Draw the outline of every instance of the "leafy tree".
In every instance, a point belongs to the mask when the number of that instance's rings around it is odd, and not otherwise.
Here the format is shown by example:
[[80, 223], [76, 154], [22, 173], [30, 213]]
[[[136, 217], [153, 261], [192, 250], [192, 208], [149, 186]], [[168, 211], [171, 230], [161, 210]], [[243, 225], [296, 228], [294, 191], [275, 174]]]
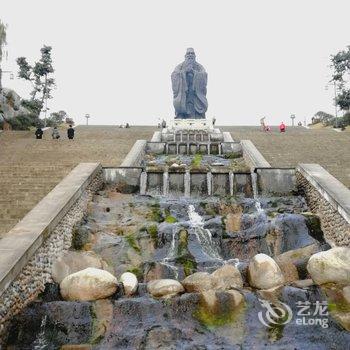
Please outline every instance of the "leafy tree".
[[312, 122], [315, 123], [322, 122], [322, 124], [326, 126], [331, 125], [334, 119], [334, 116], [330, 114], [323, 111], [318, 111], [314, 116], [312, 119]]
[[7, 27], [0, 19], [0, 94], [2, 90], [2, 74], [1, 65], [3, 53], [3, 47], [7, 44], [6, 35], [6, 31]]
[[348, 86], [350, 74], [350, 46], [348, 46], [346, 50], [339, 51], [336, 55], [331, 56], [331, 60], [332, 64], [331, 65], [333, 69], [332, 82], [335, 83], [340, 92], [337, 97], [335, 103], [343, 110], [350, 110], [350, 90]]
[[20, 57], [16, 60], [19, 67], [18, 77], [30, 82], [33, 88], [30, 100], [26, 100], [22, 103], [39, 117], [41, 111], [44, 105], [45, 100], [52, 98], [51, 93], [52, 90], [55, 85], [55, 81], [52, 75], [54, 72], [51, 55], [52, 47], [44, 45], [41, 49], [41, 57], [39, 61], [35, 62], [33, 66], [30, 65], [25, 57]]
[[60, 125], [64, 121], [67, 116], [67, 114], [65, 111], [61, 110], [58, 112], [54, 112], [50, 114], [50, 118], [46, 118], [45, 123], [46, 121], [46, 126], [56, 126]]

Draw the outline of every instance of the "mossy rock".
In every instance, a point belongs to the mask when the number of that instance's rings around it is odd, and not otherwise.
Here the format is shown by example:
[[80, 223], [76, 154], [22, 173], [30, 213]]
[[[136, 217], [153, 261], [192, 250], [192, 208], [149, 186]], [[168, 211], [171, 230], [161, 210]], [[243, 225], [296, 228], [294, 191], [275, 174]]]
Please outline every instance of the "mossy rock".
[[126, 241], [129, 245], [132, 248], [138, 253], [142, 252], [141, 251], [134, 234], [129, 234], [125, 236], [124, 236]]
[[73, 229], [72, 236], [72, 247], [76, 250], [82, 250], [86, 244], [90, 242], [91, 235], [90, 231], [87, 227], [81, 226], [80, 227], [76, 227]]
[[157, 245], [158, 239], [158, 226], [154, 224], [149, 226], [146, 229], [147, 232], [152, 239], [155, 244], [156, 245]]
[[171, 224], [172, 223], [176, 223], [178, 221], [174, 216], [168, 215], [170, 216], [166, 216], [165, 221], [166, 222]]
[[[214, 307], [209, 307], [205, 301], [202, 296], [196, 310], [193, 314], [193, 317], [197, 319], [202, 325], [209, 329], [213, 329], [233, 323], [238, 322], [244, 322], [245, 302], [241, 302], [239, 305], [235, 305], [229, 300], [230, 296], [228, 293], [222, 292], [217, 303]], [[217, 296], [221, 292], [215, 293]], [[228, 299], [226, 303], [224, 299]], [[223, 298], [223, 303], [220, 302]]]

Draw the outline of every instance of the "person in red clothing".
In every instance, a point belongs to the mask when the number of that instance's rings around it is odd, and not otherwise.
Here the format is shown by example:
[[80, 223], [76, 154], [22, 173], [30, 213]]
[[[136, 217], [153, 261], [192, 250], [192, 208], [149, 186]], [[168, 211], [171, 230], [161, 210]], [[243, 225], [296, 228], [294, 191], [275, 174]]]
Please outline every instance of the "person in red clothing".
[[284, 123], [282, 122], [279, 127], [281, 133], [286, 131], [286, 127]]

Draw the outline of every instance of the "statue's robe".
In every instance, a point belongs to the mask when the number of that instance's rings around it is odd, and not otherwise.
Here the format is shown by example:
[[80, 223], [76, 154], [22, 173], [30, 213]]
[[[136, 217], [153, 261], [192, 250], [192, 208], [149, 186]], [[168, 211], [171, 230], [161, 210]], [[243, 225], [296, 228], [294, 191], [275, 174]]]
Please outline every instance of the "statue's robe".
[[186, 73], [185, 68], [186, 66], [184, 62], [177, 66], [171, 76], [173, 93], [173, 102], [176, 114], [176, 118], [205, 118], [205, 113], [208, 107], [208, 103], [206, 98], [207, 88], [207, 74], [203, 66], [196, 62], [193, 65], [193, 75]]

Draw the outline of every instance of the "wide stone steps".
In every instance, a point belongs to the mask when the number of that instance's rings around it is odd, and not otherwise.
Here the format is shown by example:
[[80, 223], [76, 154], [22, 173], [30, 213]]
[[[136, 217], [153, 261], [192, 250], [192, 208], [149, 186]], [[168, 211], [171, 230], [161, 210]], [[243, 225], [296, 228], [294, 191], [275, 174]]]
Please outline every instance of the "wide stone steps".
[[14, 226], [46, 195], [67, 175], [74, 166], [73, 164], [55, 166], [43, 164], [30, 165], [26, 164], [21, 165], [15, 164], [8, 164], [6, 165], [0, 165], [0, 235], [8, 231]]

